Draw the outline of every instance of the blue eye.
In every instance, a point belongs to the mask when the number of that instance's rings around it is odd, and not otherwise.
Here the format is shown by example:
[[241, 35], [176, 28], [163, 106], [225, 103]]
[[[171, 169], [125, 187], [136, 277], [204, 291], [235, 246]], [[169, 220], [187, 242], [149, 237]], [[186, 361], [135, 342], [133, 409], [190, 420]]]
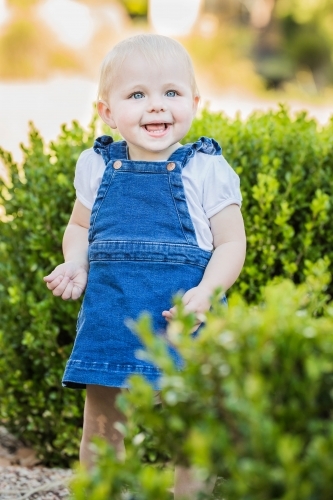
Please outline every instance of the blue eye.
[[166, 94], [167, 97], [175, 97], [177, 94], [177, 92], [173, 90], [169, 90], [171, 91], [167, 91]]
[[140, 99], [144, 97], [144, 94], [141, 92], [136, 92], [132, 94], [131, 97], [132, 98], [136, 99]]

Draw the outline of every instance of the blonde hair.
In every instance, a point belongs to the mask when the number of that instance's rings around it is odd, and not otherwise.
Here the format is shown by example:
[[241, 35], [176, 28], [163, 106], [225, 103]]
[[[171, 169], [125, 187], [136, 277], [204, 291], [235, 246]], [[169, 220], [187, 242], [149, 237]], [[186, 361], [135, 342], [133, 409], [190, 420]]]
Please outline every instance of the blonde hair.
[[165, 36], [154, 34], [141, 34], [126, 39], [116, 44], [103, 60], [100, 73], [100, 77], [98, 91], [98, 100], [107, 101], [108, 95], [115, 75], [126, 58], [133, 55], [138, 52], [151, 62], [159, 64], [163, 63], [165, 54], [180, 58], [180, 64], [184, 65], [188, 71], [193, 95], [199, 95], [198, 88], [196, 83], [194, 70], [190, 56], [184, 47], [177, 41]]

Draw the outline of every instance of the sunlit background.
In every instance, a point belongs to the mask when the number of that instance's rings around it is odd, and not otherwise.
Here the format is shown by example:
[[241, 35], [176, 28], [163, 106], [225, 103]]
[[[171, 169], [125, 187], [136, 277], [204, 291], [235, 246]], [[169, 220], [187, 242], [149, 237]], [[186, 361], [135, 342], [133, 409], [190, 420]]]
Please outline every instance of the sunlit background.
[[33, 121], [46, 140], [56, 138], [61, 124], [75, 119], [87, 126], [92, 116], [100, 62], [108, 50], [118, 41], [133, 34], [143, 32], [156, 32], [177, 38], [187, 47], [194, 61], [203, 104], [214, 110], [223, 110], [231, 116], [238, 112], [245, 117], [255, 109], [275, 108], [279, 102], [288, 103], [293, 112], [304, 108], [321, 123], [325, 123], [333, 113], [333, 0], [0, 0], [0, 146], [14, 154], [14, 158], [20, 159], [19, 143], [26, 140], [29, 120]]

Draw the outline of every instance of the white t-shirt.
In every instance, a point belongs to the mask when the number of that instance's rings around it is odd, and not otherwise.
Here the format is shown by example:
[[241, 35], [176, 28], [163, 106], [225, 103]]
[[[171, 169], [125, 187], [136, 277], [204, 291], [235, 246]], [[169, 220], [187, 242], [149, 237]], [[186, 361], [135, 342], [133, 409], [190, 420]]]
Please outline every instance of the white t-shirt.
[[[190, 160], [182, 171], [182, 177], [188, 208], [194, 227], [199, 247], [208, 251], [213, 251], [213, 239], [209, 219], [229, 205], [236, 204], [240, 206], [242, 201], [239, 177], [223, 157], [210, 155], [198, 151]], [[76, 167], [74, 183], [78, 200], [86, 207], [91, 210], [95, 200], [106, 166], [102, 157], [91, 148], [82, 152], [78, 160]]]

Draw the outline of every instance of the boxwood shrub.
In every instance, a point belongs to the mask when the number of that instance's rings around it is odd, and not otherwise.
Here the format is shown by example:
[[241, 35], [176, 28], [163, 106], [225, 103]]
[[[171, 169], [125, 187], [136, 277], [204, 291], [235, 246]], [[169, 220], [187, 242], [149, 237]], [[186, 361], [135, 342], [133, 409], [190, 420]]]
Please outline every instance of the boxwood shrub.
[[[206, 326], [194, 342], [190, 335], [193, 318], [180, 313], [170, 327], [167, 340], [153, 335], [148, 318], [144, 316], [135, 328], [146, 344], [149, 358], [163, 370], [160, 395], [162, 406], [158, 411], [154, 405], [154, 395], [150, 385], [140, 376], [131, 377], [131, 390], [118, 397], [118, 403], [127, 416], [127, 423], [120, 428], [126, 438], [127, 452], [124, 464], [116, 459], [112, 450], [103, 443], [95, 447], [100, 457], [90, 474], [81, 471], [73, 484], [75, 500], [125, 500], [129, 498], [140, 500], [170, 500], [171, 472], [175, 463], [197, 468], [203, 479], [215, 475], [219, 478], [214, 491], [214, 498], [230, 500], [328, 500], [332, 499], [333, 465], [331, 458], [333, 442], [333, 304], [326, 306], [322, 317], [314, 317], [312, 313], [319, 306], [313, 285], [319, 290], [326, 287], [328, 276], [324, 274], [319, 278], [307, 280], [306, 284], [296, 286], [288, 280], [264, 288], [262, 304], [249, 307], [237, 293], [231, 297], [229, 311], [216, 300], [212, 311], [207, 314]], [[184, 360], [185, 368], [181, 373], [176, 370], [166, 351], [169, 341], [176, 345]], [[150, 447], [153, 434], [155, 451], [163, 452], [168, 461], [158, 460], [153, 464], [144, 462]]]
[[73, 174], [76, 160], [81, 150], [91, 145], [94, 134], [94, 125], [86, 132], [75, 122], [70, 129], [64, 127], [57, 141], [46, 145], [36, 130], [31, 128], [28, 146], [23, 147], [24, 158], [22, 166], [17, 166], [6, 152], [1, 153], [10, 175], [10, 184], [3, 184], [0, 203], [7, 209], [4, 220], [0, 225], [0, 309], [1, 313], [0, 332], [0, 418], [7, 428], [35, 447], [40, 457], [46, 464], [67, 465], [72, 456], [76, 458], [82, 421], [83, 391], [64, 391], [61, 387], [61, 379], [64, 365], [70, 351], [79, 303], [58, 300], [47, 290], [42, 277], [62, 260], [61, 251], [61, 240], [74, 201]]
[[[333, 198], [333, 118], [325, 127], [319, 128], [316, 121], [302, 111], [293, 119], [285, 107], [281, 106], [279, 110], [266, 113], [256, 112], [243, 122], [239, 117], [233, 120], [221, 114], [204, 111], [201, 117], [195, 121], [186, 139], [190, 142], [201, 134], [215, 137], [222, 146], [224, 155], [240, 176], [243, 199], [242, 210], [247, 231], [248, 249], [246, 262], [241, 278], [235, 285], [248, 300], [256, 301], [260, 294], [260, 288], [276, 276], [288, 277], [298, 284], [304, 280], [306, 271], [306, 261], [315, 262], [324, 256], [333, 262], [333, 220], [330, 216]], [[331, 284], [329, 292], [333, 292]]]
[[[68, 465], [77, 455], [82, 420], [83, 392], [62, 389], [60, 383], [65, 363], [73, 343], [78, 302], [65, 302], [52, 296], [41, 279], [61, 261], [61, 240], [74, 200], [73, 179], [75, 164], [80, 152], [91, 145], [96, 134], [96, 119], [86, 131], [75, 122], [69, 127], [63, 127], [58, 139], [46, 145], [39, 133], [32, 126], [28, 144], [23, 147], [23, 164], [17, 165], [6, 151], [0, 151], [0, 158], [9, 173], [9, 180], [0, 180], [0, 206], [4, 210], [0, 224], [0, 400], [0, 419], [10, 430], [35, 447], [44, 463]], [[260, 301], [262, 287], [273, 279], [289, 278], [299, 284], [311, 274], [314, 264], [324, 256], [326, 268], [333, 259], [333, 219], [329, 216], [332, 204], [333, 162], [333, 121], [321, 128], [303, 112], [293, 119], [285, 108], [281, 107], [278, 112], [256, 113], [244, 121], [205, 110], [194, 122], [185, 142], [193, 141], [203, 135], [215, 137], [222, 145], [224, 155], [240, 175], [243, 198], [243, 212], [248, 236], [248, 251], [244, 270], [234, 287], [247, 302], [254, 303]], [[332, 295], [332, 281], [326, 291]]]

